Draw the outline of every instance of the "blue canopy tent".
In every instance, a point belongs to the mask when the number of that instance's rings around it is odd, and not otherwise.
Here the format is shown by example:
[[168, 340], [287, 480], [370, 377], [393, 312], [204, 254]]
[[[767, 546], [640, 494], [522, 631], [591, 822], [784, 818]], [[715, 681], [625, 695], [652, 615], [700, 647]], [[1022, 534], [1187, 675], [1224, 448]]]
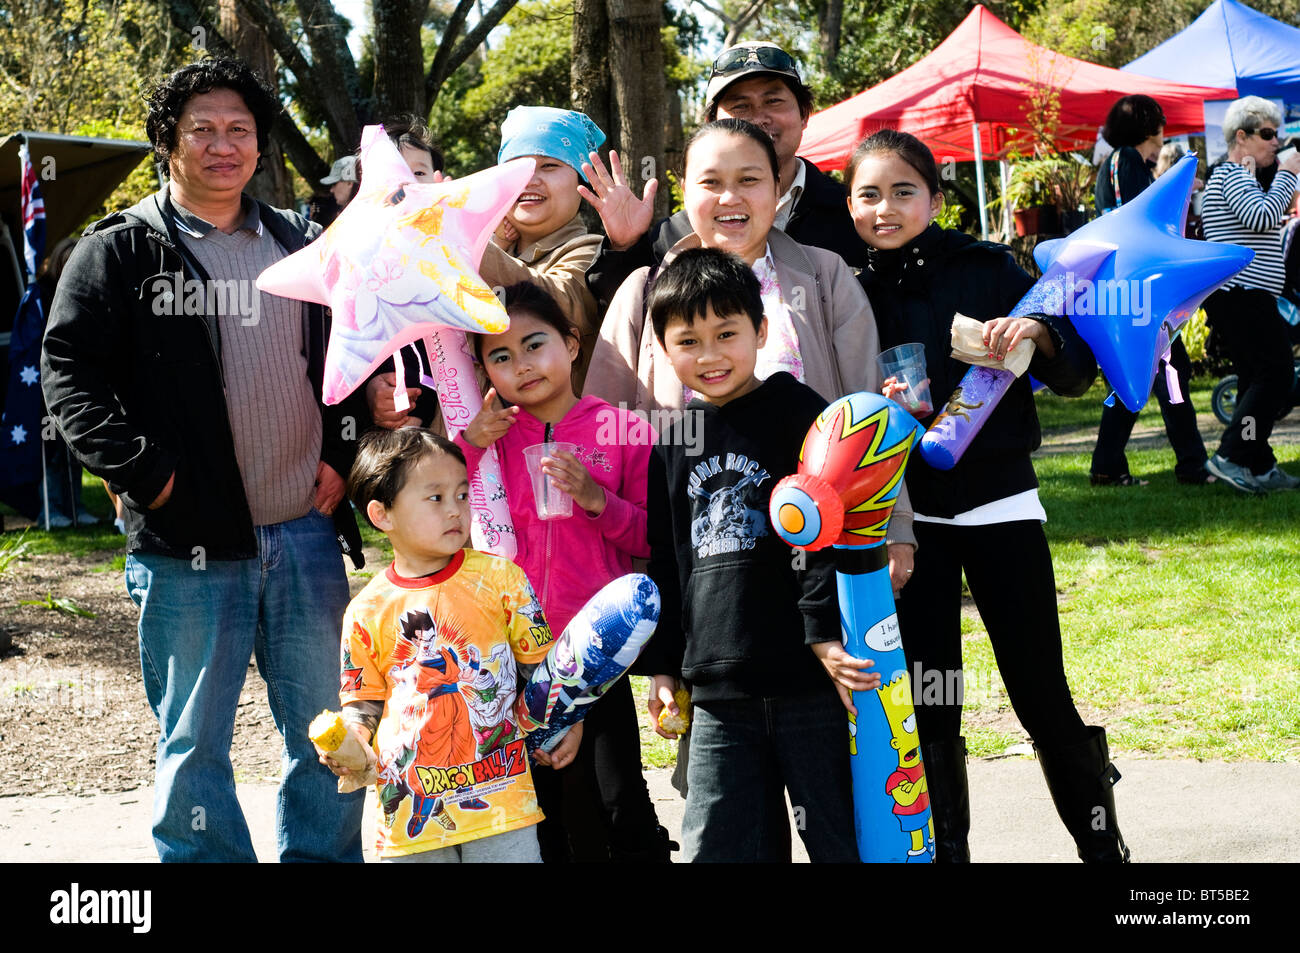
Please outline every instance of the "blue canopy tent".
[[1290, 101], [1300, 100], [1300, 30], [1233, 0], [1215, 0], [1189, 27], [1121, 69], [1127, 71], [1179, 82], [1221, 87], [1236, 87], [1239, 96], [1253, 95]]

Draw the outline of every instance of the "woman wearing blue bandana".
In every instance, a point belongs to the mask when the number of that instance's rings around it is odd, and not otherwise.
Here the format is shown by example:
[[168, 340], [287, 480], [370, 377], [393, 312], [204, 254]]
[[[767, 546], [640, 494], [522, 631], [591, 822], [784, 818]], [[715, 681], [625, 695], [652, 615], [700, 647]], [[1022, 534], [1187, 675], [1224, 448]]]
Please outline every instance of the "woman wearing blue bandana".
[[578, 112], [549, 107], [518, 106], [510, 111], [502, 125], [502, 141], [498, 158], [499, 163], [522, 157], [534, 158], [538, 167], [484, 253], [479, 273], [492, 286], [508, 286], [521, 281], [531, 281], [553, 297], [567, 318], [579, 328], [582, 350], [574, 366], [575, 389], [579, 394], [599, 328], [596, 303], [586, 284], [585, 273], [601, 247], [602, 236], [587, 232], [578, 213], [581, 201], [577, 191], [582, 163], [607, 137], [588, 116]]

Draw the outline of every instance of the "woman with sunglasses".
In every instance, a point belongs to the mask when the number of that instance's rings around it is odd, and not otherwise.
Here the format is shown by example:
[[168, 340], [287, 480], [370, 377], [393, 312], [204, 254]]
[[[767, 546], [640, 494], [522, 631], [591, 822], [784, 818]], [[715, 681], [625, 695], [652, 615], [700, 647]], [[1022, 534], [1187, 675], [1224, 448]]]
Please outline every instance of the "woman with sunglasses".
[[[795, 60], [781, 48], [769, 42], [747, 42], [725, 49], [715, 60], [706, 93], [706, 120], [742, 119], [758, 127], [771, 138], [777, 155], [780, 179], [775, 225], [799, 243], [832, 250], [853, 268], [865, 266], [865, 253], [845, 209], [844, 187], [797, 155], [812, 107], [812, 91], [802, 82]], [[639, 200], [627, 184], [617, 153], [611, 152], [609, 169], [596, 157], [584, 170], [591, 187], [580, 191], [600, 214], [608, 236], [587, 273], [587, 283], [601, 303], [610, 302], [624, 280], [638, 268], [658, 265], [670, 248], [692, 232], [685, 211], [653, 224], [655, 181], [651, 179]]]
[[1280, 469], [1268, 441], [1275, 420], [1287, 411], [1294, 373], [1291, 346], [1276, 301], [1286, 281], [1282, 236], [1296, 192], [1300, 155], [1294, 154], [1280, 164], [1266, 192], [1256, 174], [1277, 164], [1282, 116], [1277, 106], [1261, 97], [1249, 96], [1230, 104], [1222, 124], [1229, 156], [1211, 171], [1201, 211], [1206, 239], [1246, 246], [1255, 252], [1254, 260], [1203, 303], [1210, 327], [1224, 339], [1238, 376], [1238, 398], [1234, 415], [1206, 468], [1239, 491], [1252, 494], [1300, 487], [1300, 479]]

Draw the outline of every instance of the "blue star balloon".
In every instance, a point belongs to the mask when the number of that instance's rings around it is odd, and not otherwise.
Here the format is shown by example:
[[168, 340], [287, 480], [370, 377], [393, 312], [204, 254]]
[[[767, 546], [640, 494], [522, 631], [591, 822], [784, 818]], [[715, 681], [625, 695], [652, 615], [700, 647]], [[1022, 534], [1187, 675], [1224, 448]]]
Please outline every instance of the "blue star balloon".
[[1203, 300], [1252, 260], [1254, 252], [1236, 245], [1192, 240], [1182, 236], [1196, 168], [1195, 155], [1188, 154], [1136, 198], [1064, 238], [1038, 244], [1034, 258], [1045, 273], [1057, 262], [1069, 262], [1078, 243], [1107, 246], [1114, 250], [1090, 276], [1068, 271], [1061, 279], [1064, 311], [1091, 349], [1121, 403], [1136, 413], [1147, 403], [1160, 360]]

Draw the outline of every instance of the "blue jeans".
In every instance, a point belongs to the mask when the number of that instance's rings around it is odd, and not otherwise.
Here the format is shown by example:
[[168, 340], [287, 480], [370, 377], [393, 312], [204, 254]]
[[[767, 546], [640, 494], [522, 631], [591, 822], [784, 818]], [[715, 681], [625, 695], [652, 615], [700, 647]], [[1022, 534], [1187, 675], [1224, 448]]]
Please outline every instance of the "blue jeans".
[[853, 818], [847, 714], [829, 682], [825, 691], [805, 695], [696, 703], [694, 711], [688, 765], [688, 791], [682, 830], [684, 859], [694, 862], [791, 862], [791, 845], [784, 793], [788, 788], [798, 830], [812, 862], [859, 863]]
[[319, 763], [307, 733], [308, 724], [322, 709], [338, 707], [340, 631], [350, 593], [331, 520], [315, 511], [299, 519], [257, 528], [258, 559], [201, 562], [137, 552], [127, 557], [126, 588], [140, 609], [139, 632], [142, 671], [148, 701], [161, 726], [157, 750], [153, 834], [161, 861], [256, 861], [249, 834], [236, 794], [230, 753], [236, 710], [251, 655], [267, 684], [271, 712], [284, 742], [283, 773], [277, 808], [277, 841], [280, 861], [362, 861], [360, 829], [364, 792], [339, 796], [334, 776]]

